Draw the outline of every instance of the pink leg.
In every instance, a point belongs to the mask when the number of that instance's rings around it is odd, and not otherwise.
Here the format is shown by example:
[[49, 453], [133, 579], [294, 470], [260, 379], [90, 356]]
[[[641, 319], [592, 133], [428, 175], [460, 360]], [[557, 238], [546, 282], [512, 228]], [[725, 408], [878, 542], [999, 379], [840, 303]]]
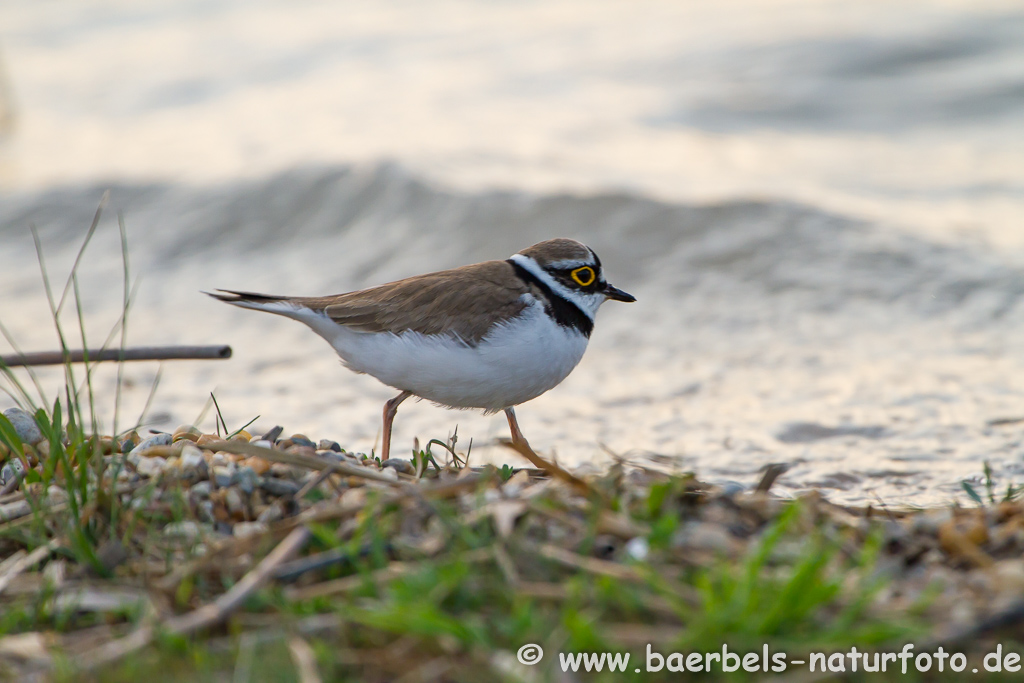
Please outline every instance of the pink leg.
[[383, 435], [381, 455], [381, 462], [389, 458], [392, 429], [392, 424], [397, 412], [398, 406], [405, 400], [413, 394], [408, 391], [403, 391], [402, 393], [386, 402], [383, 413]]

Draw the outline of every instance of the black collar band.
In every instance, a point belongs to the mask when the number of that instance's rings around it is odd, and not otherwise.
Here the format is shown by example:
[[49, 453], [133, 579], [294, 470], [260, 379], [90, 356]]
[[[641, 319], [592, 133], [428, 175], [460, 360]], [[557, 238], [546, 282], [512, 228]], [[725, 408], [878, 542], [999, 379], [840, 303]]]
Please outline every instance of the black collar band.
[[517, 276], [526, 283], [536, 286], [546, 298], [545, 311], [561, 326], [574, 329], [589, 338], [592, 332], [594, 324], [590, 317], [580, 309], [578, 305], [552, 290], [552, 288], [532, 273], [512, 259], [506, 261], [511, 264]]

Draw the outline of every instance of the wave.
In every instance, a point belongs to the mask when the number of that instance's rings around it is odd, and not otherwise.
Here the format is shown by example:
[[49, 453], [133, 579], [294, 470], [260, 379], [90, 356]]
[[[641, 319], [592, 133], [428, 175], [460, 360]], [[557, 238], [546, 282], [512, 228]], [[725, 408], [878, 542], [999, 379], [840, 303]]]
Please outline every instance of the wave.
[[739, 200], [705, 205], [670, 204], [626, 193], [534, 195], [510, 191], [468, 193], [440, 187], [393, 164], [369, 166], [297, 169], [260, 180], [204, 188], [169, 184], [114, 184], [56, 188], [44, 192], [6, 197], [0, 208], [0, 233], [8, 245], [29, 245], [28, 226], [37, 226], [46, 245], [76, 245], [104, 190], [110, 189], [108, 222], [119, 212], [126, 220], [136, 254], [148, 269], [174, 269], [186, 262], [250, 259], [271, 253], [283, 264], [317, 263], [318, 274], [305, 274], [320, 286], [355, 286], [490, 258], [502, 258], [529, 244], [557, 235], [581, 239], [603, 255], [621, 283], [677, 295], [699, 289], [747, 290], [767, 296], [796, 296], [812, 310], [837, 310], [854, 302], [907, 303], [910, 309], [927, 315], [952, 309], [974, 309], [981, 317], [998, 318], [1017, 308], [1024, 293], [1024, 269], [978, 244], [939, 244], [890, 229], [788, 202]]

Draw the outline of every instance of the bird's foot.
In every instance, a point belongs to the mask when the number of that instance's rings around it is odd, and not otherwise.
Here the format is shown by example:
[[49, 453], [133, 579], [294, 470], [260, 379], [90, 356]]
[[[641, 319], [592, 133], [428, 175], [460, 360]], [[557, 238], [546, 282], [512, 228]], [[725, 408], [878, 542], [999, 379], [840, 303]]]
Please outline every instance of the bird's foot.
[[515, 451], [531, 462], [534, 466], [543, 471], [553, 478], [558, 479], [565, 482], [582, 493], [589, 494], [593, 492], [589, 484], [577, 477], [560, 466], [543, 458], [536, 453], [525, 439], [517, 439], [499, 438], [499, 443]]

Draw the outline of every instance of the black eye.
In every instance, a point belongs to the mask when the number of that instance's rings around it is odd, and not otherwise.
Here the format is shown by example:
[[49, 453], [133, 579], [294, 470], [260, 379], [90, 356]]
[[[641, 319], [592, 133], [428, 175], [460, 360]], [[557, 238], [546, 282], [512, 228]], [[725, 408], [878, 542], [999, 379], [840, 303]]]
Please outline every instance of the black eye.
[[595, 281], [596, 277], [595, 271], [590, 267], [584, 266], [571, 271], [571, 275], [574, 281], [582, 287], [586, 287], [590, 285]]

